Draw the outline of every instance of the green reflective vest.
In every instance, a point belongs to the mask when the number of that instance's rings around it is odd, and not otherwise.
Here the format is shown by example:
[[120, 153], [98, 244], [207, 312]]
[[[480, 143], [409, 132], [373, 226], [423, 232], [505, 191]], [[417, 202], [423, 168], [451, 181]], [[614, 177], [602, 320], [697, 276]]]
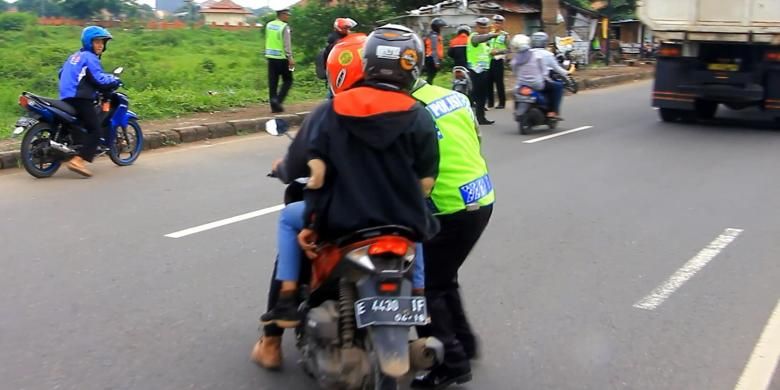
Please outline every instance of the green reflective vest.
[[467, 58], [468, 68], [473, 70], [478, 73], [490, 69], [490, 45], [486, 42], [481, 43], [475, 47], [474, 46], [471, 41], [473, 36], [477, 35], [477, 33], [472, 33], [469, 37], [467, 45]]
[[439, 162], [439, 172], [431, 195], [431, 199], [435, 208], [434, 214], [451, 214], [465, 209], [469, 206], [486, 206], [492, 204], [495, 199], [492, 183], [488, 174], [487, 164], [481, 154], [480, 143], [475, 125], [475, 121], [468, 97], [460, 93], [440, 87], [426, 84], [412, 93], [413, 97], [424, 104], [433, 117], [437, 126], [440, 161]]
[[287, 25], [288, 24], [278, 19], [267, 23], [265, 33], [266, 33], [265, 58], [281, 59], [285, 59], [286, 57], [284, 50], [284, 42], [283, 33]]
[[[494, 38], [490, 41], [491, 43], [492, 49], [499, 50], [505, 50], [507, 49], [507, 45], [506, 41], [507, 39], [507, 35], [503, 34]], [[496, 32], [500, 32], [502, 31], [498, 31]]]

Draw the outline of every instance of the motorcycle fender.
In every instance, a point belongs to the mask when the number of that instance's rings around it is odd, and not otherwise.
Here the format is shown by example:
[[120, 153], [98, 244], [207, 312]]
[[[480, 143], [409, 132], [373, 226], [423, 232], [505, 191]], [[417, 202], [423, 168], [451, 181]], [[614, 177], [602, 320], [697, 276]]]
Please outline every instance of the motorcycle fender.
[[372, 326], [368, 328], [369, 330], [369, 335], [381, 370], [385, 375], [396, 378], [402, 377], [408, 373], [410, 369], [409, 344], [409, 328], [404, 326]]
[[[381, 371], [386, 375], [391, 377], [398, 378], [408, 373], [410, 369], [409, 342], [410, 327], [406, 326], [392, 326], [374, 325], [368, 327], [368, 336], [372, 343], [374, 352], [378, 361]], [[358, 289], [358, 295], [360, 298], [384, 295], [379, 293], [376, 288], [378, 280], [377, 276], [370, 276], [362, 279], [357, 285]], [[401, 287], [397, 296], [407, 296], [411, 295], [411, 282], [405, 278], [400, 279]]]
[[129, 114], [131, 113], [128, 109], [127, 105], [120, 104], [115, 111], [111, 119], [111, 123], [112, 129], [119, 127], [123, 128], [127, 126], [130, 116]]
[[530, 103], [518, 103], [515, 113], [516, 118], [517, 118], [523, 115], [528, 111], [530, 107]]

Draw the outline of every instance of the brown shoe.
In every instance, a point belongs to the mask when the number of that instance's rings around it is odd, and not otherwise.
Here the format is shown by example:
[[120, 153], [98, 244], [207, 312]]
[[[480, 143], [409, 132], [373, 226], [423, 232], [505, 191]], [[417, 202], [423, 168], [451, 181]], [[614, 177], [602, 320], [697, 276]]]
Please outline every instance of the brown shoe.
[[86, 168], [85, 161], [79, 156], [74, 156], [67, 164], [67, 168], [72, 171], [86, 177], [91, 177], [92, 175], [91, 171]]
[[282, 364], [282, 352], [281, 348], [282, 336], [262, 336], [256, 343], [250, 356], [253, 361], [262, 367], [271, 370], [277, 370], [281, 368]]

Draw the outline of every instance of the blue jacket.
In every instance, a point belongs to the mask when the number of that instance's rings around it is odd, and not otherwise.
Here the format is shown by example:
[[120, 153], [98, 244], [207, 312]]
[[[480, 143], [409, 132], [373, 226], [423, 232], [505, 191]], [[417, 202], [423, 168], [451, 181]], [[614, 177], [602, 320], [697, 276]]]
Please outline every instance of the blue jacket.
[[114, 75], [104, 72], [99, 57], [90, 50], [83, 48], [70, 56], [61, 67], [59, 78], [59, 99], [76, 98], [95, 99], [97, 90], [111, 87], [118, 83], [118, 79]]

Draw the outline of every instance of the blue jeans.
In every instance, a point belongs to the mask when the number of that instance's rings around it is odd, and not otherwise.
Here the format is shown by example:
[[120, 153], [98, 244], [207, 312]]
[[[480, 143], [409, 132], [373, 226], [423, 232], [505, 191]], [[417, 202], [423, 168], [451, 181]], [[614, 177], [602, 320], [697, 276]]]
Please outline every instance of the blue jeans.
[[[297, 235], [304, 227], [304, 221], [305, 203], [301, 201], [289, 204], [281, 211], [278, 228], [278, 237], [277, 248], [279, 252], [278, 257], [276, 279], [280, 281], [297, 281], [299, 275], [303, 252], [298, 244]], [[416, 256], [413, 273], [413, 288], [424, 288], [424, 261], [422, 243], [416, 243]]]
[[560, 113], [560, 106], [562, 101], [564, 88], [563, 83], [555, 81], [547, 80], [545, 82], [545, 87], [544, 91], [549, 98], [549, 105], [552, 112]]

